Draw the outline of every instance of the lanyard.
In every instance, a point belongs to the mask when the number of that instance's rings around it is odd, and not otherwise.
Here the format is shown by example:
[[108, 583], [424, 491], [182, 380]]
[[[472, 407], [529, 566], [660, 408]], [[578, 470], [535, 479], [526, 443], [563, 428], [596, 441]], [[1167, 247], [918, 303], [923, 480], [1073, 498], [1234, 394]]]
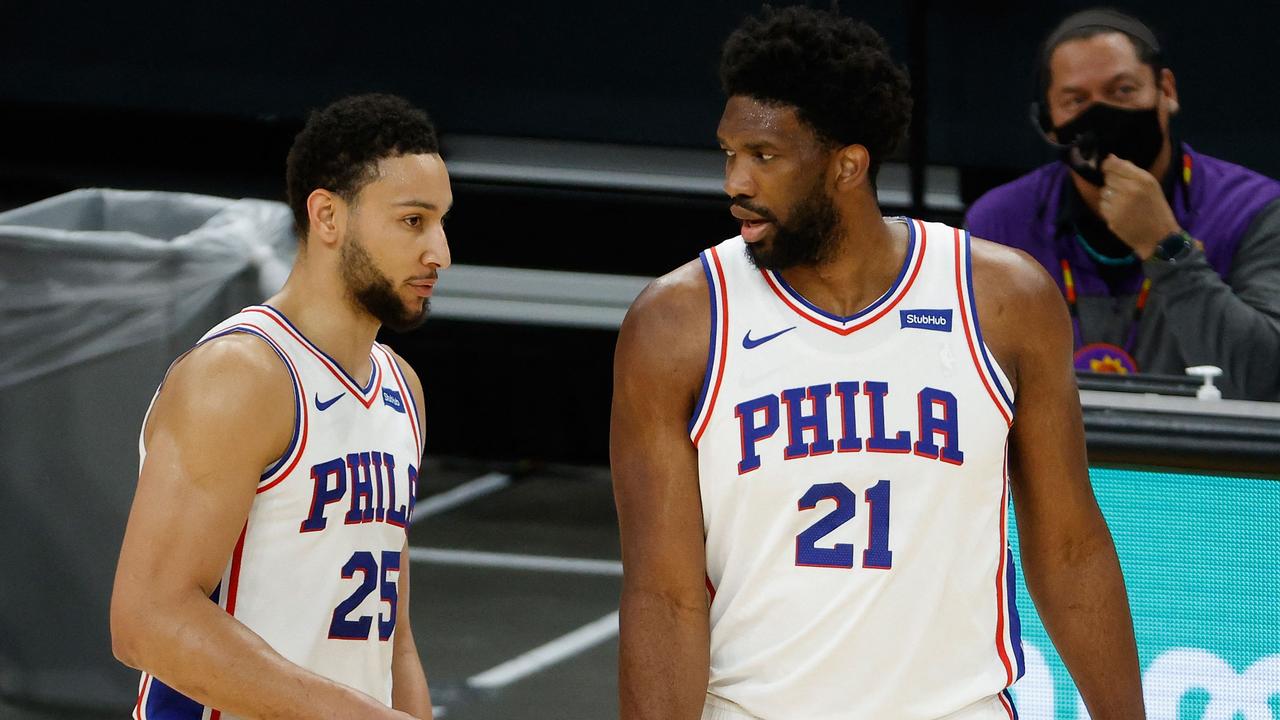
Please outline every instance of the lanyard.
[[[1083, 329], [1078, 308], [1078, 298], [1071, 266], [1065, 258], [1060, 261], [1064, 291], [1073, 325], [1074, 343], [1077, 351], [1084, 346]], [[1123, 349], [1132, 357], [1139, 324], [1148, 299], [1151, 283], [1149, 278], [1145, 277], [1138, 294], [1126, 334]], [[1180, 151], [1181, 171], [1180, 175], [1181, 185], [1185, 193], [1190, 186], [1193, 173], [1193, 163], [1189, 152]]]
[[[1070, 264], [1066, 259], [1061, 259], [1061, 265], [1064, 293], [1073, 325], [1074, 345], [1077, 350], [1085, 345], [1083, 337], [1083, 329], [1078, 307], [1078, 297]], [[1138, 294], [1126, 334], [1123, 349], [1132, 356], [1137, 336], [1138, 327], [1148, 299], [1151, 283], [1149, 277], [1144, 279]]]

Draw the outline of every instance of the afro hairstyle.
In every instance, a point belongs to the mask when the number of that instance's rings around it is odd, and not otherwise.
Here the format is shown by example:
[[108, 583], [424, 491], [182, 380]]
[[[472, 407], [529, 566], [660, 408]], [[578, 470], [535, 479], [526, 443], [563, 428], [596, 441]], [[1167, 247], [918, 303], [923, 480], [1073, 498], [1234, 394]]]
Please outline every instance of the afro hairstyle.
[[746, 18], [724, 43], [719, 74], [724, 92], [729, 96], [747, 96], [768, 104], [792, 106], [823, 141], [840, 145], [860, 144], [867, 148], [871, 158], [870, 176], [873, 182], [882, 161], [894, 152], [906, 135], [912, 108], [909, 79], [905, 71], [892, 61], [886, 41], [867, 24], [830, 12], [799, 6], [776, 9], [766, 5], [758, 15]]

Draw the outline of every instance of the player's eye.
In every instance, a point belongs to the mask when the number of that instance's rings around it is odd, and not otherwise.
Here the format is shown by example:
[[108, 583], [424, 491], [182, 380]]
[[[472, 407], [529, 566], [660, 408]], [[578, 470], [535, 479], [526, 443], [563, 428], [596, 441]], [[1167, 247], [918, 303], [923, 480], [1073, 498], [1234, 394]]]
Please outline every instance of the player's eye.
[[723, 150], [727, 157], [731, 157], [729, 158], [735, 157], [736, 153], [734, 151], [727, 149], [723, 149]]
[[409, 227], [413, 227], [415, 228], [421, 225], [422, 220], [421, 216], [417, 215], [412, 215], [402, 219]]
[[769, 161], [775, 158], [776, 156], [772, 154], [760, 154], [759, 157], [762, 161]]

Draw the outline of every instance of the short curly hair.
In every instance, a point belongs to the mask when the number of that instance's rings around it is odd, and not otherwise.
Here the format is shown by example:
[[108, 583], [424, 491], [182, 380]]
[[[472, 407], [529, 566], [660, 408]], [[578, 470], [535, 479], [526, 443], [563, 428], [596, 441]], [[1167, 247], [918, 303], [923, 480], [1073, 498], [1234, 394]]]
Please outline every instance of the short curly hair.
[[372, 93], [343, 98], [310, 115], [305, 126], [295, 139], [287, 157], [286, 183], [288, 203], [292, 211], [299, 240], [305, 239], [309, 228], [307, 199], [314, 190], [322, 188], [330, 191], [352, 203], [363, 187], [375, 177], [377, 163], [385, 158], [411, 154], [440, 154], [436, 131], [428, 115], [396, 95]]
[[766, 5], [759, 15], [746, 18], [724, 43], [719, 76], [727, 96], [747, 96], [766, 103], [791, 105], [822, 140], [842, 145], [860, 144], [866, 147], [871, 157], [870, 177], [874, 181], [881, 162], [901, 144], [910, 121], [912, 101], [907, 73], [892, 61], [886, 41], [867, 24], [830, 12], [799, 6], [776, 9]]

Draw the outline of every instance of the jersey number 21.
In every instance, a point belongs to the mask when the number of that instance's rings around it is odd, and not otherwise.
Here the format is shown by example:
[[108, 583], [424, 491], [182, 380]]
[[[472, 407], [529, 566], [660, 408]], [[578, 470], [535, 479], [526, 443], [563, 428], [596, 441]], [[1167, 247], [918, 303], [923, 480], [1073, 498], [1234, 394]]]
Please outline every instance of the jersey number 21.
[[[831, 547], [817, 547], [817, 542], [854, 517], [858, 503], [857, 495], [844, 483], [822, 483], [811, 486], [798, 502], [798, 511], [812, 511], [821, 500], [834, 500], [837, 505], [834, 509], [797, 535], [795, 564], [801, 566], [849, 569], [854, 567], [854, 546], [848, 543], [838, 543]], [[863, 493], [870, 512], [868, 546], [862, 553], [862, 568], [887, 569], [892, 567], [893, 553], [888, 547], [890, 511], [890, 481], [881, 480]]]

